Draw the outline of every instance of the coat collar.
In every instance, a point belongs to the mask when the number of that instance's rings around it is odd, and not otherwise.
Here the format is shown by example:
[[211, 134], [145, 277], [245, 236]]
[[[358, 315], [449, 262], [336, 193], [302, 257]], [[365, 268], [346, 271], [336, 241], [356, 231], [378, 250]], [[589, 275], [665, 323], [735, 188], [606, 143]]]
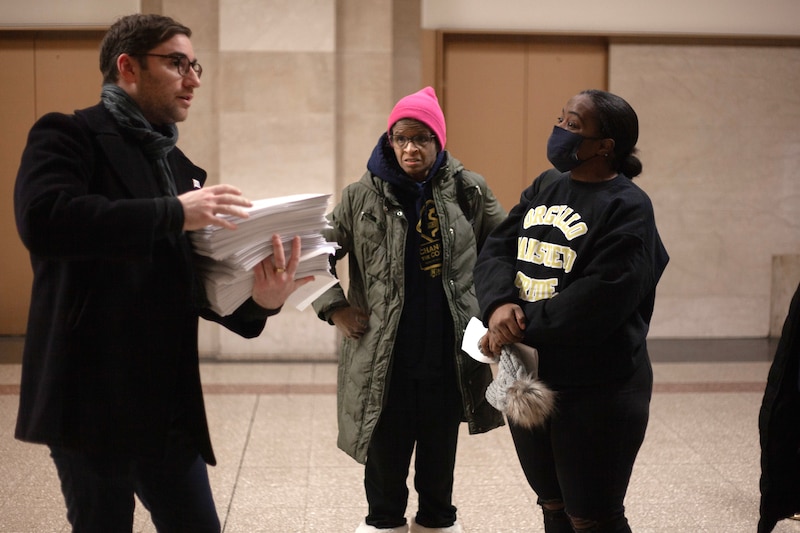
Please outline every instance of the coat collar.
[[[130, 139], [121, 134], [118, 124], [101, 103], [83, 110], [76, 111], [76, 116], [83, 121], [108, 161], [111, 169], [124, 188], [135, 198], [150, 198], [162, 196], [152, 165], [146, 158], [142, 150]], [[206, 172], [189, 161], [176, 147], [168, 157], [175, 171], [174, 176], [179, 194], [203, 185], [207, 176]]]

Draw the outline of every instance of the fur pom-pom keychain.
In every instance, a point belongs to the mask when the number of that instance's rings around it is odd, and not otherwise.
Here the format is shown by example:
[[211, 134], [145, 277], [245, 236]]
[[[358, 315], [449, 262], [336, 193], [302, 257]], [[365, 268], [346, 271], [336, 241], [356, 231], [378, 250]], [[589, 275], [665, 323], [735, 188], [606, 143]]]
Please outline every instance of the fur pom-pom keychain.
[[515, 345], [503, 346], [499, 359], [496, 377], [486, 390], [486, 397], [491, 405], [506, 415], [508, 419], [516, 425], [530, 429], [542, 425], [553, 412], [555, 408], [556, 393], [538, 378], [538, 353], [534, 350], [522, 357]]

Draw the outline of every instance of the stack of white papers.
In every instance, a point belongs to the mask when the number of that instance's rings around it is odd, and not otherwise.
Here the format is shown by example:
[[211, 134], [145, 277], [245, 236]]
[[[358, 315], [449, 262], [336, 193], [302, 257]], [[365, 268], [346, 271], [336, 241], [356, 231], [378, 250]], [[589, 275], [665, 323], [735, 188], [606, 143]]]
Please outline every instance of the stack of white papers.
[[223, 316], [230, 314], [251, 296], [254, 278], [253, 267], [273, 253], [271, 240], [273, 234], [280, 234], [284, 247], [287, 262], [291, 254], [291, 242], [295, 235], [301, 236], [301, 255], [295, 278], [313, 275], [315, 280], [302, 286], [291, 295], [286, 303], [303, 310], [323, 292], [338, 281], [330, 272], [329, 257], [339, 247], [334, 243], [327, 242], [319, 232], [329, 226], [325, 217], [330, 195], [326, 194], [302, 194], [253, 201], [253, 206], [247, 209], [249, 218], [220, 215], [238, 225], [236, 231], [211, 225], [190, 234], [196, 256], [196, 266], [203, 280], [208, 299], [213, 310]]

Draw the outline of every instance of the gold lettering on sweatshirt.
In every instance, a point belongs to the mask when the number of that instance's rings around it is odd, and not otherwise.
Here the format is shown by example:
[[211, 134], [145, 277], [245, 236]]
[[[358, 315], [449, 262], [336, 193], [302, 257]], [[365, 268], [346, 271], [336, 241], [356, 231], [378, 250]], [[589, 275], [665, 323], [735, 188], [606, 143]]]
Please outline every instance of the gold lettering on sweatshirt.
[[586, 224], [581, 221], [581, 216], [568, 206], [564, 205], [558, 205], [550, 206], [540, 205], [533, 208], [529, 209], [524, 218], [523, 223], [523, 229], [527, 229], [534, 226], [551, 226], [560, 230], [564, 235], [570, 241], [576, 237], [583, 235], [588, 231]]
[[[577, 259], [577, 252], [568, 246], [544, 241], [529, 237], [519, 236], [518, 240], [517, 259], [519, 261], [542, 266], [567, 273], [571, 272]], [[569, 242], [587, 233], [589, 228], [581, 219], [581, 215], [566, 205], [539, 205], [528, 210], [523, 220], [522, 227], [526, 230], [535, 226], [548, 226], [558, 229]], [[519, 299], [530, 302], [552, 298], [557, 292], [559, 281], [557, 277], [542, 279], [533, 278], [518, 270], [515, 279], [515, 285], [519, 290]]]
[[574, 265], [577, 256], [576, 252], [569, 247], [551, 243], [543, 242], [536, 239], [525, 237], [519, 237], [517, 259], [523, 261], [556, 269], [560, 269], [567, 273], [571, 271]]
[[525, 301], [532, 302], [551, 298], [555, 295], [558, 282], [558, 278], [542, 279], [537, 279], [526, 276], [524, 273], [518, 271], [515, 280], [515, 285], [519, 290], [519, 298]]

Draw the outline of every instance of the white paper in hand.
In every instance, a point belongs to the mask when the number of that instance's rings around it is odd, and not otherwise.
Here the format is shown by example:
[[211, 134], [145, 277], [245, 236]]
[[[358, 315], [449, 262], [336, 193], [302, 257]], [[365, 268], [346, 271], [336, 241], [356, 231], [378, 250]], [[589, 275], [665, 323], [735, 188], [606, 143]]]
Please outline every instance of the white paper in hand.
[[487, 356], [480, 352], [478, 345], [479, 341], [485, 334], [488, 330], [483, 325], [480, 319], [472, 317], [464, 333], [461, 349], [474, 359], [483, 363], [497, 363], [497, 359]]

